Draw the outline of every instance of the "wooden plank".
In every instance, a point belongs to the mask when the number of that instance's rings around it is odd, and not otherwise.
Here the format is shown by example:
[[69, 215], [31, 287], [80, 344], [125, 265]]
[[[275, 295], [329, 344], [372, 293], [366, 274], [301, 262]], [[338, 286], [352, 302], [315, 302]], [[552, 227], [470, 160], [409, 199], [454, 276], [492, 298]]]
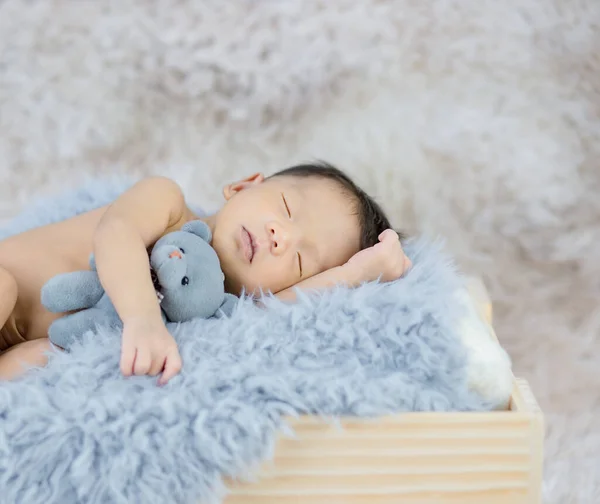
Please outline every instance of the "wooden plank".
[[528, 438], [531, 455], [531, 465], [528, 503], [535, 504], [540, 504], [542, 498], [541, 493], [543, 474], [543, 447], [545, 432], [543, 414], [526, 380], [518, 378], [515, 381], [515, 388], [511, 397], [511, 410], [519, 414], [525, 415], [529, 419], [530, 425], [530, 432]]
[[[264, 465], [253, 483], [230, 482], [231, 495], [226, 504], [292, 502], [294, 498], [301, 498], [300, 502], [335, 502], [335, 498], [342, 502], [408, 502], [473, 502], [485, 498], [485, 502], [494, 502], [495, 497], [512, 498], [511, 503], [525, 502], [530, 491], [532, 453], [529, 436], [531, 425], [527, 414], [516, 412], [497, 413], [411, 413], [382, 419], [380, 430], [377, 423], [349, 419], [344, 430], [307, 418], [297, 419], [295, 439], [280, 437], [274, 461]], [[385, 500], [394, 495], [396, 500]]]
[[396, 453], [378, 454], [370, 453], [355, 457], [350, 457], [334, 454], [309, 453], [293, 456], [288, 454], [277, 456], [272, 462], [265, 464], [259, 474], [260, 478], [268, 478], [277, 475], [295, 475], [326, 474], [337, 475], [341, 473], [350, 474], [381, 474], [401, 471], [411, 474], [441, 471], [445, 468], [462, 467], [467, 467], [470, 471], [481, 467], [487, 463], [494, 469], [512, 469], [527, 470], [529, 461], [529, 451], [525, 449], [519, 450], [499, 450], [495, 452], [482, 450], [460, 452], [462, 453], [438, 451], [413, 453]]
[[316, 433], [326, 431], [328, 436], [332, 431], [341, 430], [345, 433], [352, 432], [370, 431], [375, 426], [379, 432], [393, 431], [399, 429], [413, 428], [420, 429], [428, 425], [439, 425], [443, 424], [445, 428], [463, 429], [464, 427], [473, 428], [479, 425], [483, 428], [492, 428], [500, 424], [524, 422], [523, 418], [515, 415], [510, 411], [492, 412], [409, 412], [375, 418], [345, 417], [334, 421], [312, 416], [304, 416], [288, 419], [288, 424], [294, 431], [308, 434], [312, 432]]
[[491, 488], [507, 490], [519, 490], [526, 494], [529, 482], [529, 471], [506, 470], [500, 471], [468, 471], [464, 470], [434, 472], [427, 474], [394, 473], [375, 475], [337, 475], [283, 476], [262, 480], [259, 485], [248, 487], [232, 485], [230, 493], [244, 495], [325, 495], [333, 493], [361, 494], [394, 493], [400, 496], [405, 493], [413, 494], [434, 492], [462, 492], [481, 491]]
[[413, 503], [433, 502], [440, 503], [463, 502], [505, 502], [508, 497], [511, 503], [528, 502], [531, 484], [532, 447], [530, 441], [531, 423], [529, 413], [513, 412], [495, 413], [411, 413], [388, 417], [376, 421], [349, 419], [343, 430], [313, 418], [300, 418], [295, 421], [295, 439], [281, 437], [277, 446], [275, 460], [263, 466], [255, 483], [230, 483], [232, 493], [226, 504], [242, 504], [278, 502], [329, 502], [399, 502]]
[[525, 496], [521, 490], [504, 489], [506, 490], [484, 490], [467, 492], [463, 491], [455, 492], [445, 491], [441, 493], [434, 490], [427, 492], [420, 492], [416, 494], [405, 492], [401, 494], [393, 493], [358, 493], [350, 494], [342, 492], [323, 495], [310, 495], [306, 494], [294, 495], [232, 495], [226, 500], [227, 504], [528, 504]]

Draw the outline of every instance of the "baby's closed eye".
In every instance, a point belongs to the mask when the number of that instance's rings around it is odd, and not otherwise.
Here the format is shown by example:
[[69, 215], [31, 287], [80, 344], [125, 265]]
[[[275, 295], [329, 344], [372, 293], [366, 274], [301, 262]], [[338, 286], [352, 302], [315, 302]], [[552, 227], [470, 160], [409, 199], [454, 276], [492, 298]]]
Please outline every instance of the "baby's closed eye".
[[286, 210], [289, 218], [291, 218], [291, 212], [286, 199], [283, 192], [282, 194], [281, 192], [281, 196]]

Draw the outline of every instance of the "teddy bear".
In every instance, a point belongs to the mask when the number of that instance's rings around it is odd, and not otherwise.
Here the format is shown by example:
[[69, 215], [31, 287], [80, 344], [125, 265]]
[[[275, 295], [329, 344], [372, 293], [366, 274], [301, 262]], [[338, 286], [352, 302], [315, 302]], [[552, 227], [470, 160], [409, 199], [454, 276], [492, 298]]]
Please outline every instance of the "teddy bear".
[[[239, 298], [225, 292], [224, 277], [217, 254], [210, 244], [212, 236], [209, 226], [199, 219], [187, 223], [178, 231], [168, 233], [157, 241], [150, 253], [151, 275], [160, 305], [163, 321], [176, 323], [198, 318], [229, 316]], [[90, 270], [71, 272], [57, 275], [49, 280], [41, 289], [41, 302], [50, 312], [59, 313], [71, 312], [54, 321], [49, 328], [49, 339], [55, 345], [66, 350], [85, 333], [101, 326], [122, 329], [122, 322], [100, 282], [93, 255], [90, 258]]]

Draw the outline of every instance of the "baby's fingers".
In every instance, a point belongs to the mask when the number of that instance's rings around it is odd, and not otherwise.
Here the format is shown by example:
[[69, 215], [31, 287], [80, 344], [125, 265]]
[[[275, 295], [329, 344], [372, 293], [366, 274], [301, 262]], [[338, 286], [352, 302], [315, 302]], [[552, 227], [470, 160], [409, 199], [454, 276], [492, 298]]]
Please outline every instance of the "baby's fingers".
[[151, 365], [151, 356], [150, 351], [146, 348], [142, 347], [138, 347], [137, 350], [133, 366], [133, 371], [135, 375], [145, 375], [149, 372]]
[[399, 240], [399, 238], [398, 233], [397, 233], [392, 229], [389, 228], [385, 230], [378, 236], [379, 242], [383, 242], [387, 240]]
[[164, 369], [163, 373], [158, 382], [159, 385], [164, 385], [172, 378], [179, 373], [182, 367], [182, 361], [178, 350], [175, 347], [167, 356], [165, 362]]
[[135, 346], [124, 341], [122, 345], [121, 358], [120, 363], [120, 367], [121, 373], [125, 376], [131, 376], [133, 373], [133, 367], [136, 355], [136, 350]]
[[163, 353], [153, 356], [151, 364], [148, 373], [151, 376], [155, 376], [162, 372], [164, 368], [166, 360], [166, 355]]

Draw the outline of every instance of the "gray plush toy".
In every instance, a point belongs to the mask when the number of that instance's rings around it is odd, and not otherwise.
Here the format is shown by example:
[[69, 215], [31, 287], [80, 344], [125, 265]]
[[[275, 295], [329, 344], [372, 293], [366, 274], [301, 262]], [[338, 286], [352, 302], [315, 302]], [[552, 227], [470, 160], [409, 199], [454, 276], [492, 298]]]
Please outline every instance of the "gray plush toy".
[[[195, 220], [184, 225], [180, 231], [169, 233], [156, 242], [150, 254], [151, 274], [161, 307], [164, 322], [183, 322], [195, 318], [206, 318], [230, 315], [238, 298], [224, 292], [224, 277], [217, 254], [210, 245], [211, 231], [203, 221]], [[55, 276], [44, 285], [41, 292], [42, 304], [50, 311], [56, 313], [75, 312], [64, 316], [54, 321], [49, 328], [49, 338], [56, 345], [66, 350], [85, 333], [100, 325], [122, 329], [122, 322], [100, 283], [92, 255], [90, 262], [91, 271], [76, 271]]]

